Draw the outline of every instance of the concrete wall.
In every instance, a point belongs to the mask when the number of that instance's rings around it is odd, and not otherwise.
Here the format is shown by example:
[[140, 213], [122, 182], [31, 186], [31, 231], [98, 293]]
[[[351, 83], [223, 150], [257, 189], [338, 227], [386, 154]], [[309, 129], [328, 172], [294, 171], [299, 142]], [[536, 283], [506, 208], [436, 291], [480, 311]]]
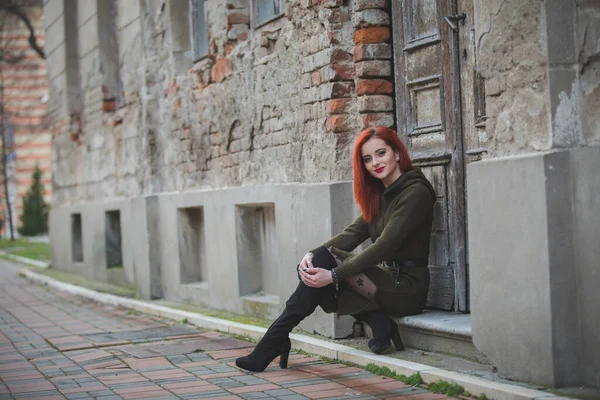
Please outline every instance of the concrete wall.
[[[352, 200], [352, 187], [350, 183], [313, 185], [282, 185], [246, 187], [223, 190], [193, 191], [135, 198], [129, 201], [69, 206], [54, 208], [51, 215], [53, 259], [52, 264], [68, 271], [82, 273], [91, 278], [107, 281], [110, 270], [106, 269], [105, 211], [120, 210], [121, 218], [123, 261], [127, 282], [137, 284], [140, 295], [145, 298], [162, 297], [168, 300], [204, 305], [215, 308], [273, 319], [278, 316], [297, 284], [296, 266], [306, 252], [342, 230], [358, 212]], [[303, 323], [302, 328], [331, 336], [346, 336], [351, 330], [351, 318], [333, 319], [320, 310]], [[83, 233], [83, 262], [74, 262], [69, 251], [72, 242], [71, 217], [73, 213], [81, 213]], [[262, 220], [254, 217], [260, 208], [272, 216]], [[253, 251], [262, 250], [261, 263], [253, 259]], [[257, 280], [258, 287], [248, 287], [249, 279]]]
[[600, 192], [600, 181], [597, 177], [600, 155], [600, 148], [589, 148], [486, 161], [468, 166], [469, 178], [468, 204], [470, 229], [471, 296], [474, 345], [506, 376], [556, 387], [583, 385], [599, 387], [600, 351], [592, 342], [598, 338], [598, 311], [600, 304], [594, 288], [600, 283], [597, 252], [598, 219], [593, 217], [600, 204], [596, 194]]
[[[120, 201], [118, 202], [107, 202], [99, 204], [86, 204], [60, 208], [53, 207], [50, 213], [49, 220], [51, 243], [52, 265], [67, 272], [80, 273], [92, 279], [119, 284], [132, 284], [136, 282], [133, 253], [139, 245], [139, 241], [143, 241], [143, 235], [138, 235], [137, 225], [133, 224], [133, 217], [137, 211], [134, 207], [135, 203], [128, 201]], [[119, 211], [120, 215], [122, 259], [122, 268], [107, 268], [106, 231], [106, 213], [110, 211]], [[83, 261], [74, 262], [72, 258], [72, 248], [76, 241], [73, 236], [72, 223], [73, 214], [79, 214], [81, 218], [81, 226]]]
[[560, 387], [582, 385], [599, 386], [600, 352], [591, 341], [598, 336], [598, 302], [594, 287], [598, 284], [599, 263], [595, 244], [600, 224], [597, 219], [599, 182], [596, 177], [598, 169], [600, 118], [597, 112], [598, 102], [600, 39], [597, 26], [600, 15], [600, 3], [589, 1], [481, 1], [475, 2], [479, 68], [486, 80], [487, 129], [490, 146], [486, 161], [469, 165], [467, 172], [471, 297], [474, 345], [507, 377]]

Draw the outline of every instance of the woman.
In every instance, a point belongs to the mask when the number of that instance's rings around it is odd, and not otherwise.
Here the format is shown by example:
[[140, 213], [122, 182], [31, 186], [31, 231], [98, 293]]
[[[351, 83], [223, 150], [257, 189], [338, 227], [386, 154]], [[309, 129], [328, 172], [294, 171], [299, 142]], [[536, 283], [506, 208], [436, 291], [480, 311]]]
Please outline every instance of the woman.
[[[280, 367], [286, 368], [290, 347], [289, 332], [320, 305], [327, 312], [336, 312], [340, 315], [352, 315], [358, 320], [369, 324], [374, 332], [368, 348], [379, 355], [389, 349], [392, 340], [397, 350], [402, 350], [403, 346], [397, 326], [388, 316], [399, 317], [421, 313], [425, 306], [429, 284], [428, 255], [433, 216], [433, 208], [436, 198], [433, 188], [420, 170], [413, 168], [408, 152], [393, 130], [383, 127], [368, 128], [360, 134], [355, 145], [353, 155], [354, 195], [362, 214], [341, 233], [304, 256], [298, 267], [299, 285], [287, 302], [284, 311], [268, 330], [250, 355], [236, 359], [236, 366], [255, 372], [263, 371], [276, 357], [280, 355]], [[357, 255], [348, 254], [368, 238], [374, 243]]]

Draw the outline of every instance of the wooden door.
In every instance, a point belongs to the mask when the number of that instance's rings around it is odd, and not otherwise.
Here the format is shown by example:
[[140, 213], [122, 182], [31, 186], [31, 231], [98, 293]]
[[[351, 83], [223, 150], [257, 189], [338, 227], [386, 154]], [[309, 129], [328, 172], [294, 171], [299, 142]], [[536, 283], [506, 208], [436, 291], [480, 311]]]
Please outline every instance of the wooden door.
[[435, 208], [434, 225], [431, 240], [430, 264], [431, 280], [428, 307], [446, 310], [468, 311], [468, 282], [466, 260], [464, 166], [458, 39], [459, 22], [453, 17], [457, 14], [456, 0], [393, 0], [392, 4], [394, 53], [398, 132], [409, 148], [415, 165], [420, 167], [433, 184], [438, 196]]

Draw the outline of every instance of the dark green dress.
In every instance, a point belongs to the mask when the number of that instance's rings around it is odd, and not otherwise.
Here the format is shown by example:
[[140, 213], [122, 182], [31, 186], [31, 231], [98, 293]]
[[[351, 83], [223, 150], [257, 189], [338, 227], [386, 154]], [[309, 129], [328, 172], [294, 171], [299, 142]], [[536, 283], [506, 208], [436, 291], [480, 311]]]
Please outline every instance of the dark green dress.
[[[323, 244], [335, 255], [343, 259], [343, 263], [334, 269], [341, 287], [336, 299], [331, 297], [320, 305], [327, 312], [336, 312], [341, 315], [351, 315], [382, 307], [388, 315], [398, 317], [417, 314], [423, 311], [426, 304], [429, 285], [429, 272], [427, 263], [433, 218], [433, 206], [436, 200], [436, 195], [432, 186], [420, 170], [416, 168], [402, 174], [399, 178], [382, 192], [380, 199], [380, 208], [377, 218], [368, 225], [361, 215], [341, 233]], [[367, 299], [350, 290], [344, 283], [346, 279], [363, 272], [378, 287], [375, 299]], [[401, 268], [398, 279], [395, 272], [383, 266], [383, 262], [390, 263], [402, 260], [417, 261], [417, 266]], [[363, 251], [356, 255], [349, 253], [370, 237], [372, 244]]]

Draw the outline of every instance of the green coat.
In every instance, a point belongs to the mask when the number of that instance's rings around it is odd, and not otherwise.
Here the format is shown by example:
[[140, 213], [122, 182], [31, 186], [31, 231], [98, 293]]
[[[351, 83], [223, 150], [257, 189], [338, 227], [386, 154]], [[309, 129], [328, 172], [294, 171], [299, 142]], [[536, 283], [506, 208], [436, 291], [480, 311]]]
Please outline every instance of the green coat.
[[[346, 279], [363, 272], [377, 285], [376, 301], [366, 299], [342, 285], [337, 300], [331, 298], [320, 306], [327, 312], [336, 312], [341, 315], [349, 315], [382, 307], [389, 315], [398, 317], [420, 313], [426, 305], [429, 283], [429, 271], [427, 265], [433, 218], [433, 206], [436, 200], [436, 195], [432, 186], [420, 170], [415, 168], [403, 174], [381, 193], [378, 217], [369, 225], [360, 216], [341, 233], [323, 244], [344, 261], [334, 269], [339, 282], [343, 283]], [[400, 273], [399, 285], [395, 284], [395, 274], [381, 265], [384, 262], [392, 262], [400, 260], [422, 261], [420, 266], [403, 268]], [[371, 245], [357, 255], [349, 253], [369, 238], [373, 241]]]

